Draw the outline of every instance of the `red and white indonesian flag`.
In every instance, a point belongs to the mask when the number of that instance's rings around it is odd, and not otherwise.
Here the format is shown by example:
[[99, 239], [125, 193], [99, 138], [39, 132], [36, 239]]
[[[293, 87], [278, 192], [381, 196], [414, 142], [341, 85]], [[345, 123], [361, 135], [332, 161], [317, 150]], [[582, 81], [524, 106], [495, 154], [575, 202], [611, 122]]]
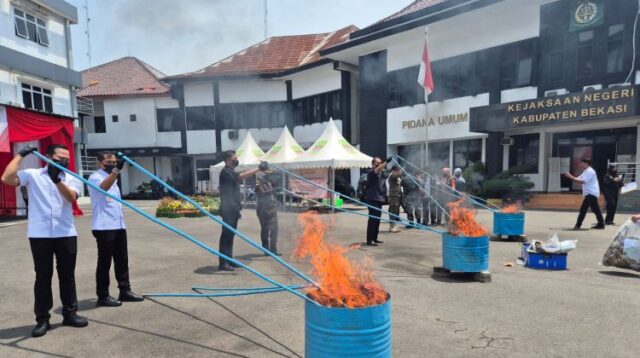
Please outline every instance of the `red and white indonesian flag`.
[[427, 40], [425, 36], [425, 41], [420, 64], [420, 68], [417, 83], [424, 88], [425, 93], [425, 97], [432, 93], [434, 89], [434, 85], [428, 51]]
[[9, 141], [9, 134], [7, 116], [6, 109], [4, 106], [0, 106], [0, 152], [4, 152], [9, 153], [11, 149]]

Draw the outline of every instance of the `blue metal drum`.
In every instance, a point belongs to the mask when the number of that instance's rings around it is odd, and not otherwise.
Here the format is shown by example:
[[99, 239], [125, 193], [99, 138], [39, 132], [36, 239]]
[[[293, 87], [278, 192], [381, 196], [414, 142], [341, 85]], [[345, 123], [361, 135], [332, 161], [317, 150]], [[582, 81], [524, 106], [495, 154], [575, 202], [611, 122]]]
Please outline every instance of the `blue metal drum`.
[[442, 245], [443, 267], [448, 270], [458, 272], [467, 272], [472, 273], [477, 272], [488, 271], [489, 267], [489, 236], [476, 237], [454, 236], [445, 233], [442, 237]]
[[307, 301], [305, 303], [305, 357], [309, 358], [366, 357], [391, 357], [391, 311], [389, 298], [386, 303], [380, 305], [353, 309], [320, 306]]
[[493, 231], [494, 235], [520, 236], [524, 234], [524, 229], [525, 223], [524, 219], [525, 215], [524, 212], [510, 213], [494, 212]]

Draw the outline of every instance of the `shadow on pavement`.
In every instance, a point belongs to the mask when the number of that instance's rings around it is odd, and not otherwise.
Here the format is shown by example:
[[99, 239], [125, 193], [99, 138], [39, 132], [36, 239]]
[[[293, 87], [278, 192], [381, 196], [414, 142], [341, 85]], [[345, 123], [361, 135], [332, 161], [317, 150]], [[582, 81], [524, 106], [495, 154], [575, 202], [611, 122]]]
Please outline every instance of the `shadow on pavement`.
[[[72, 357], [49, 352], [20, 346], [17, 344], [28, 339], [32, 339], [31, 336], [31, 331], [35, 324], [28, 325], [2, 329], [0, 329], [0, 339], [17, 339], [10, 342], [4, 343], [0, 343], [0, 346], [5, 347], [12, 348], [32, 353], [36, 353], [41, 354], [46, 356], [66, 358], [70, 358]], [[61, 324], [52, 324], [51, 331], [57, 328], [61, 327]]]
[[640, 279], [640, 274], [637, 274], [629, 272], [611, 271], [597, 271], [601, 274], [602, 274], [610, 276], [620, 277], [629, 278]]
[[[243, 336], [209, 321], [203, 319], [197, 316], [151, 298], [148, 298], [148, 300], [173, 311], [179, 313], [198, 321], [206, 324], [234, 336], [263, 349], [284, 357], [290, 357], [278, 351], [277, 351], [247, 337]], [[253, 325], [220, 303], [210, 298], [208, 299], [217, 304], [227, 311], [264, 335], [272, 341], [283, 347], [296, 356], [300, 357], [299, 355], [287, 347]], [[202, 293], [197, 290], [193, 290], [199, 293]]]
[[[93, 298], [95, 299], [86, 299], [78, 301], [78, 312], [80, 312], [92, 310], [100, 307], [96, 307], [97, 299]], [[59, 306], [52, 311], [57, 314], [62, 314], [62, 306]]]

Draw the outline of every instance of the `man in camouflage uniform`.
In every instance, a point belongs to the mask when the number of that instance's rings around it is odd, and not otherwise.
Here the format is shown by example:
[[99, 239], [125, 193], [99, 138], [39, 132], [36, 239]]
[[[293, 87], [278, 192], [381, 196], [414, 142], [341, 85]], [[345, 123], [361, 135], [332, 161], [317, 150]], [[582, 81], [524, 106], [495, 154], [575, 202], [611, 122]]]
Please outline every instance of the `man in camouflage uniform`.
[[[404, 207], [407, 214], [407, 218], [409, 222], [414, 223], [414, 217], [415, 219], [415, 223], [420, 224], [421, 220], [421, 195], [420, 186], [415, 182], [413, 178], [410, 178], [407, 172], [403, 177], [401, 183], [403, 190]], [[407, 225], [406, 228], [408, 229], [414, 227], [411, 225]]]
[[[400, 206], [402, 205], [402, 186], [401, 188], [402, 173], [400, 167], [395, 164], [392, 168], [390, 175], [388, 179], [388, 190], [389, 212], [396, 215], [388, 215], [391, 217], [389, 219], [393, 221], [399, 221]], [[390, 222], [390, 232], [395, 233], [401, 232], [397, 227], [395, 222]]]
[[275, 196], [275, 189], [270, 177], [271, 173], [264, 168], [259, 168], [262, 170], [256, 174], [256, 188], [255, 188], [257, 204], [256, 211], [261, 228], [261, 236], [262, 246], [266, 249], [279, 256], [281, 255], [277, 249], [278, 223], [277, 202]]

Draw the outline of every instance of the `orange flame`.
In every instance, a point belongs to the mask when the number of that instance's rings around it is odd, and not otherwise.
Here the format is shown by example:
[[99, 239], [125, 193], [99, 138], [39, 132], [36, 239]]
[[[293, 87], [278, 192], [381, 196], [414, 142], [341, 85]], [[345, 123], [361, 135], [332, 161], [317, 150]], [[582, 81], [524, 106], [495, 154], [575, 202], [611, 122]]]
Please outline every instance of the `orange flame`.
[[520, 202], [516, 202], [516, 203], [505, 206], [501, 211], [504, 213], [516, 213], [520, 211], [521, 209], [521, 207]]
[[450, 234], [457, 236], [461, 235], [467, 237], [475, 237], [486, 236], [489, 232], [487, 228], [477, 222], [475, 216], [475, 212], [462, 206], [464, 200], [460, 200], [446, 204], [448, 205], [450, 213], [449, 230]]
[[298, 219], [304, 230], [298, 240], [298, 244], [294, 252], [295, 257], [299, 259], [308, 258], [313, 267], [311, 274], [322, 289], [312, 288], [307, 291], [312, 299], [324, 306], [333, 307], [347, 307], [351, 308], [371, 306], [385, 303], [387, 299], [387, 293], [378, 282], [374, 279], [370, 259], [363, 262], [353, 262], [344, 255], [350, 250], [337, 244], [328, 242], [324, 239], [326, 226], [316, 212], [307, 212], [299, 215]]

